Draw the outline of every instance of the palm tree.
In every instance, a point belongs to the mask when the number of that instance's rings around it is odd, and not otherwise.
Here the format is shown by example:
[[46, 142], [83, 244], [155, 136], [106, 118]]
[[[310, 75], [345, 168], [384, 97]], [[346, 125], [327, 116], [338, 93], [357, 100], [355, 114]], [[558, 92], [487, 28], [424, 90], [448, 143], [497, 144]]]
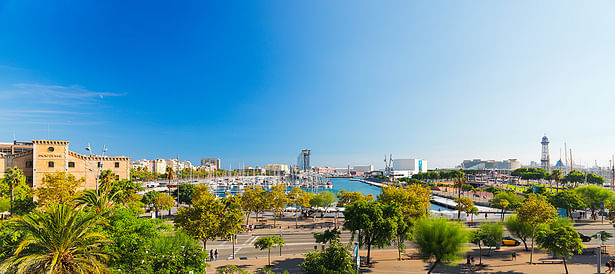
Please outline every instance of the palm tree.
[[[463, 177], [459, 177], [461, 178], [456, 178], [454, 182], [454, 186], [458, 188], [458, 199], [462, 198], [461, 197], [462, 189], [465, 182], [466, 184], [466, 179]], [[458, 220], [460, 220], [461, 210], [460, 208], [458, 211]]]
[[99, 177], [99, 189], [104, 192], [108, 192], [112, 189], [114, 184], [118, 181], [119, 177], [119, 176], [114, 173], [110, 170], [105, 170], [103, 171], [102, 171]]
[[0, 265], [0, 272], [23, 273], [49, 273], [53, 274], [76, 273], [105, 273], [109, 272], [104, 263], [114, 254], [103, 250], [102, 246], [111, 242], [103, 234], [94, 231], [95, 226], [102, 221], [92, 212], [77, 210], [69, 205], [61, 204], [50, 204], [45, 211], [37, 211], [17, 218], [13, 223], [17, 230], [24, 231], [27, 235], [20, 243], [15, 253]]
[[14, 210], [14, 190], [18, 185], [26, 183], [25, 182], [26, 178], [24, 175], [22, 170], [16, 167], [12, 168], [8, 168], [6, 171], [5, 177], [3, 179], [7, 184], [9, 188], [10, 192], [10, 211], [11, 215], [13, 214]]
[[81, 206], [83, 205], [90, 208], [93, 208], [96, 214], [101, 214], [105, 215], [109, 213], [114, 204], [114, 199], [117, 194], [122, 191], [119, 191], [111, 195], [111, 194], [105, 191], [98, 193], [94, 189], [90, 189], [82, 192], [82, 193], [79, 197], [75, 198], [74, 202], [76, 206]]

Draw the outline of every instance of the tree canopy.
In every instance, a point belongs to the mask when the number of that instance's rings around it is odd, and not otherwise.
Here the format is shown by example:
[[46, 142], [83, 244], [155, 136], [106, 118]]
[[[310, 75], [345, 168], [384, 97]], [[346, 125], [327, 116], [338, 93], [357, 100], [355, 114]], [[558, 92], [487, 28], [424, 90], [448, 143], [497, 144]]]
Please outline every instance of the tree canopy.
[[434, 260], [428, 272], [431, 273], [438, 264], [452, 262], [458, 260], [461, 256], [465, 245], [468, 241], [468, 232], [460, 223], [451, 221], [441, 218], [431, 218], [422, 220], [417, 223], [414, 241], [418, 248], [420, 257], [425, 261]]
[[553, 221], [556, 215], [556, 211], [554, 207], [543, 197], [535, 195], [531, 195], [517, 210], [517, 214], [519, 221], [528, 225], [532, 228], [532, 234], [530, 260], [530, 264], [532, 263], [534, 246], [535, 233], [536, 227], [542, 224], [547, 224]]
[[356, 273], [352, 256], [348, 249], [343, 244], [338, 241], [333, 241], [323, 252], [309, 252], [305, 255], [305, 259], [299, 266], [301, 267], [303, 274], [320, 274], [327, 273], [350, 274]]
[[400, 212], [397, 204], [390, 204], [386, 205], [376, 201], [369, 202], [367, 201], [358, 201], [346, 207], [344, 212], [345, 218], [344, 228], [353, 232], [353, 238], [356, 232], [358, 232], [358, 241], [360, 246], [367, 246], [367, 263], [370, 264], [371, 246], [382, 248], [390, 245], [391, 241], [396, 233], [398, 219], [395, 217], [395, 213]]
[[85, 178], [76, 179], [74, 175], [64, 172], [57, 172], [55, 173], [46, 173], [43, 178], [41, 185], [36, 187], [36, 194], [39, 204], [43, 204], [43, 205], [51, 203], [60, 204], [65, 204], [71, 202], [76, 197], [77, 189], [83, 185], [85, 181]]

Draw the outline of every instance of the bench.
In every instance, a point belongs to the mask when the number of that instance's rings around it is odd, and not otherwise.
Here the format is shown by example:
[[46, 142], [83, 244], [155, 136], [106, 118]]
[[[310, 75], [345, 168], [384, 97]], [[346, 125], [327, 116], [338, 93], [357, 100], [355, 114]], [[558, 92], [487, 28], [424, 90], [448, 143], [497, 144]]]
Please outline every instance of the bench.
[[543, 264], [559, 264], [563, 263], [563, 260], [561, 259], [548, 259], [544, 260], [540, 260], [539, 262]]

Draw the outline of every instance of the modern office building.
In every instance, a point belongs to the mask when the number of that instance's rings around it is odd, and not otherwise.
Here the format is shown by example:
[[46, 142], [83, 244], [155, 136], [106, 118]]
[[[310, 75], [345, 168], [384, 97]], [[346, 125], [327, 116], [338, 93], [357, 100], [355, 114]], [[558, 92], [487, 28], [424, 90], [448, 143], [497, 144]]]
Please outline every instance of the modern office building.
[[41, 185], [44, 175], [59, 172], [67, 172], [73, 175], [77, 178], [85, 178], [85, 184], [80, 188], [92, 189], [96, 189], [96, 177], [101, 172], [108, 169], [118, 175], [120, 179], [126, 179], [130, 178], [130, 158], [123, 156], [115, 156], [85, 155], [74, 152], [69, 150], [69, 142], [56, 140], [32, 140], [32, 142], [24, 142], [0, 143], [0, 176], [3, 176], [7, 168], [17, 167], [23, 171], [28, 184], [35, 188]]
[[410, 177], [410, 176], [418, 173], [427, 171], [427, 161], [420, 159], [394, 159], [392, 164], [393, 176], [395, 178], [406, 177]]
[[471, 160], [464, 160], [461, 164], [461, 169], [472, 170], [481, 170], [485, 169], [492, 170], [513, 170], [517, 169], [521, 167], [521, 162], [517, 159], [510, 159], [499, 161], [493, 160], [489, 160], [473, 159]]
[[303, 149], [299, 155], [297, 159], [297, 165], [298, 169], [302, 171], [311, 169], [310, 160], [311, 150], [307, 149]]
[[201, 166], [206, 167], [210, 168], [208, 169], [212, 169], [219, 170], [220, 168], [220, 159], [218, 158], [202, 158], [201, 161]]

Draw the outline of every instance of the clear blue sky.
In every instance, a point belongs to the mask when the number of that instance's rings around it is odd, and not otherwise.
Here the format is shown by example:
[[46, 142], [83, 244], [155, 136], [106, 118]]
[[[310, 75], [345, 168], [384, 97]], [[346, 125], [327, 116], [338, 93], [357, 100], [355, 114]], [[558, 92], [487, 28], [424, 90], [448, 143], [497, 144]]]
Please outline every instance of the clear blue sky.
[[140, 1], [50, 1], [0, 0], [0, 141], [47, 138], [49, 125], [51, 138], [70, 140], [72, 149], [80, 153], [89, 141], [98, 150], [104, 144], [110, 147], [109, 154], [139, 158], [177, 157], [195, 162], [202, 157], [222, 157], [223, 167], [272, 163], [293, 163], [301, 148], [311, 148], [315, 165], [341, 166], [370, 163], [382, 167], [384, 153], [393, 153], [394, 158], [417, 157], [427, 159], [430, 167], [451, 167], [469, 158], [540, 160], [540, 139], [545, 132], [552, 139], [551, 159], [559, 158], [559, 150], [567, 140], [577, 161], [606, 165], [615, 148], [614, 100], [615, 96], [615, 6], [613, 1], [236, 1]]

